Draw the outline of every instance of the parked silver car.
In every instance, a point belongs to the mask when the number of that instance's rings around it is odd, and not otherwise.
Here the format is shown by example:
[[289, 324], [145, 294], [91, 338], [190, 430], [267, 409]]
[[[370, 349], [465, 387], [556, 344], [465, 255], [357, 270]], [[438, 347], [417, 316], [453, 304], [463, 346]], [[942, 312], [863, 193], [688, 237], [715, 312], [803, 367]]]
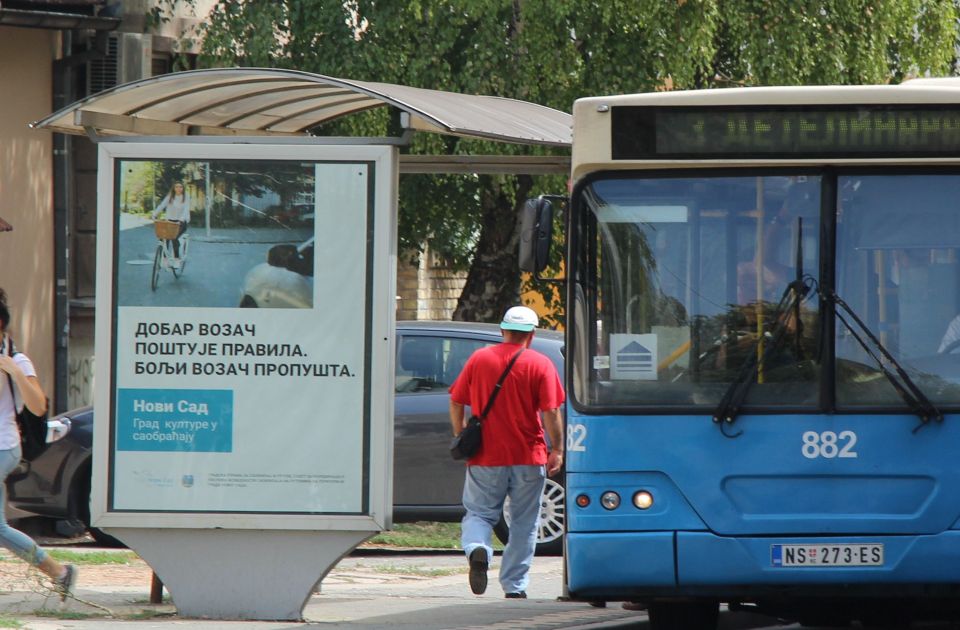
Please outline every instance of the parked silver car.
[[[402, 321], [397, 324], [394, 475], [394, 518], [395, 522], [430, 521], [459, 521], [463, 514], [461, 496], [464, 477], [464, 464], [449, 457], [448, 389], [474, 349], [501, 341], [499, 329], [496, 325], [457, 322], [424, 322]], [[25, 461], [8, 479], [8, 499], [11, 506], [26, 512], [58, 519], [57, 529], [66, 534], [80, 533], [90, 523], [89, 502], [91, 479], [93, 408], [87, 407], [58, 415], [64, 427], [33, 461]], [[538, 551], [543, 554], [561, 552], [564, 523], [564, 495], [562, 476], [549, 480], [543, 497], [538, 534]], [[532, 347], [549, 357], [563, 373], [563, 336], [555, 331], [537, 331]], [[501, 540], [506, 541], [509, 535], [509, 524], [502, 518], [495, 530]], [[96, 539], [106, 545], [118, 542], [99, 530], [90, 530]]]
[[[449, 457], [448, 450], [450, 438], [448, 389], [474, 350], [501, 341], [498, 325], [459, 322], [402, 321], [397, 324], [394, 472], [394, 519], [399, 522], [419, 520], [458, 521], [464, 513], [460, 503], [464, 477], [464, 464]], [[564, 492], [561, 474], [547, 481], [541, 505], [538, 534], [538, 553], [557, 553], [561, 552], [564, 527]], [[532, 348], [552, 359], [561, 375], [563, 371], [563, 334], [544, 330], [535, 334]], [[510, 534], [507, 521], [502, 519], [495, 529], [498, 537], [505, 542]]]

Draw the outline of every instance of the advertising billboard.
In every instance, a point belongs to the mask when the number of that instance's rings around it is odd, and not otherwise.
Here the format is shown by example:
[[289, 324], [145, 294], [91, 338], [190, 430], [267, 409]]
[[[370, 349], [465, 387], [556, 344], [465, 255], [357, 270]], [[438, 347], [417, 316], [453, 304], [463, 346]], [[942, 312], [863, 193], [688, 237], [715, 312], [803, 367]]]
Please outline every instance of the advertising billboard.
[[389, 473], [392, 455], [392, 403], [391, 388], [395, 282], [395, 148], [365, 146], [121, 142], [100, 144], [97, 313], [97, 376], [93, 521], [98, 526], [380, 529], [389, 527]]

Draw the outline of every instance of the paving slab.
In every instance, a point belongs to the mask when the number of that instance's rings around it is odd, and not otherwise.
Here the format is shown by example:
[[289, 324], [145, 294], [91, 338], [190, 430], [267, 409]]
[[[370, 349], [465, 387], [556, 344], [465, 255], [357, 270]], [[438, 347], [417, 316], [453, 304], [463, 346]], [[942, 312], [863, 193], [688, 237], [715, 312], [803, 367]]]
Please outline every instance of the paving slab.
[[233, 621], [180, 618], [168, 596], [162, 604], [149, 604], [151, 571], [144, 565], [114, 570], [113, 578], [104, 578], [110, 569], [81, 571], [75, 598], [62, 605], [35, 575], [24, 573], [18, 578], [0, 571], [0, 619], [15, 619], [25, 630], [131, 630], [193, 628], [200, 630], [280, 630], [321, 627], [366, 630], [415, 628], [419, 630], [472, 629], [515, 630], [590, 629], [627, 627], [645, 620], [645, 614], [621, 609], [616, 603], [601, 609], [582, 603], [560, 601], [562, 586], [562, 562], [560, 558], [536, 558], [531, 573], [531, 583], [526, 600], [505, 600], [497, 582], [498, 557], [491, 566], [489, 590], [482, 596], [474, 596], [468, 588], [466, 559], [460, 553], [369, 553], [347, 557], [331, 572], [305, 606], [303, 621]]

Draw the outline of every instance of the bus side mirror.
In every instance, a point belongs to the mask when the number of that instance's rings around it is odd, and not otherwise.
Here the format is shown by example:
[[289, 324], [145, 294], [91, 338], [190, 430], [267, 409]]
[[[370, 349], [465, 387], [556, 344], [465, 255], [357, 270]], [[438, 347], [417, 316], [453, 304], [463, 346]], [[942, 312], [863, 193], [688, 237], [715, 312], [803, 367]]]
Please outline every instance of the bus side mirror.
[[537, 273], [541, 272], [547, 267], [552, 239], [553, 223], [553, 207], [549, 200], [543, 197], [527, 200], [523, 208], [521, 220], [521, 235], [519, 249], [519, 268], [523, 271]]

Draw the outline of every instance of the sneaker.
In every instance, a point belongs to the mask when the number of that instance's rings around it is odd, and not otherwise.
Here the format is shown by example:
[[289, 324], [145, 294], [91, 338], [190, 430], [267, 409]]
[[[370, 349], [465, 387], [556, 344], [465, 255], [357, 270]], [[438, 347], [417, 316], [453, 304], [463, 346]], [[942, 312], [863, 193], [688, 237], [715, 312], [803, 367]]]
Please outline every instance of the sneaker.
[[517, 592], [513, 592], [505, 593], [505, 599], [526, 599], [527, 595], [525, 591], [521, 591]]
[[485, 593], [488, 581], [487, 577], [488, 561], [486, 550], [482, 547], [478, 547], [472, 551], [469, 557], [470, 570], [469, 575], [469, 581], [472, 592], [477, 595]]
[[172, 266], [173, 268], [178, 270], [182, 268], [182, 262], [180, 258], [173, 258], [172, 261]]
[[66, 572], [62, 577], [54, 579], [54, 590], [60, 595], [61, 601], [65, 601], [72, 593], [77, 577], [78, 571], [74, 565], [69, 564], [65, 565]]

